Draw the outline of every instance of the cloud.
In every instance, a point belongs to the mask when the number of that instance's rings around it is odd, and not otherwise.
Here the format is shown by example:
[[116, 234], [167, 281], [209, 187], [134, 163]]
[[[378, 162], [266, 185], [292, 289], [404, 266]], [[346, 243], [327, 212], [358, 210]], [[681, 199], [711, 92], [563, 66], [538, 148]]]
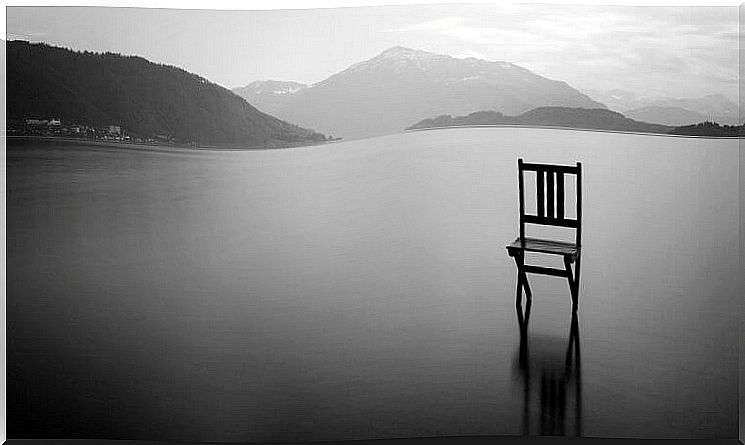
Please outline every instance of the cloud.
[[420, 36], [420, 40], [435, 42], [451, 54], [514, 62], [541, 74], [587, 88], [602, 89], [606, 87], [630, 85], [650, 91], [665, 91], [669, 94], [680, 95], [698, 90], [707, 95], [713, 87], [723, 89], [731, 96], [737, 92], [737, 40], [739, 36], [737, 7], [708, 8], [668, 7], [615, 7], [568, 5], [512, 5], [508, 7], [491, 6], [478, 8], [461, 8], [446, 17], [428, 17], [423, 20], [412, 20], [383, 32]]
[[412, 23], [394, 28], [389, 28], [381, 30], [380, 32], [391, 33], [418, 32], [424, 31], [441, 32], [447, 32], [447, 30], [468, 22], [465, 18], [457, 17], [452, 17], [450, 18], [443, 18], [416, 23]]

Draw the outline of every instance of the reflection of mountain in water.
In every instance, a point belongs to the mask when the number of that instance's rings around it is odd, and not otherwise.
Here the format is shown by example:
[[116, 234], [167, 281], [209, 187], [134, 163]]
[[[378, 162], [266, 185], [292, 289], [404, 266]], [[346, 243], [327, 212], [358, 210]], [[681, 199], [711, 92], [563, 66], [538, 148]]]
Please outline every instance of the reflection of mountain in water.
[[515, 371], [523, 386], [523, 435], [582, 435], [581, 371], [580, 360], [579, 328], [577, 312], [573, 310], [568, 340], [555, 336], [528, 334], [528, 323], [530, 315], [530, 302], [527, 302], [524, 312], [520, 304], [517, 308], [517, 314], [520, 331], [520, 343], [515, 364]]

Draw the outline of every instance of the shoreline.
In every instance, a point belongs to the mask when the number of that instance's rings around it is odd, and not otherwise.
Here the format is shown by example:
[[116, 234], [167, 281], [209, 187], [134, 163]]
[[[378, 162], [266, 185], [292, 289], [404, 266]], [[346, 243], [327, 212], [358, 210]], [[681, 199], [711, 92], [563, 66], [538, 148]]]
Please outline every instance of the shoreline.
[[597, 129], [568, 127], [564, 126], [505, 124], [472, 124], [470, 125], [459, 125], [406, 129], [399, 133], [393, 133], [358, 139], [351, 139], [347, 140], [339, 139], [310, 144], [292, 144], [277, 146], [248, 146], [244, 147], [232, 146], [191, 146], [175, 144], [171, 145], [131, 143], [111, 141], [101, 141], [77, 138], [48, 136], [26, 135], [3, 135], [7, 142], [20, 141], [64, 142], [82, 146], [114, 148], [122, 150], [141, 151], [156, 153], [193, 153], [251, 151], [263, 151], [280, 150], [296, 148], [309, 148], [342, 142], [356, 141], [400, 134], [428, 131], [454, 129], [485, 128], [535, 129], [544, 130], [560, 130], [620, 134], [697, 139], [724, 140], [734, 140], [745, 139], [745, 135], [741, 136], [719, 136], [685, 135]]
[[690, 138], [715, 139], [745, 139], [745, 135], [739, 136], [717, 136], [695, 135], [684, 135], [660, 133], [637, 132], [633, 131], [596, 129], [571, 127], [565, 126], [535, 125], [507, 124], [470, 124], [468, 125], [455, 125], [405, 129], [404, 132], [428, 131], [433, 130], [470, 128], [517, 128], [540, 129], [562, 130], [583, 131], [590, 132], [607, 133], [624, 134], [667, 137]]
[[300, 148], [324, 145], [340, 141], [330, 141], [304, 145], [260, 146], [235, 147], [231, 146], [189, 146], [176, 144], [170, 145], [133, 143], [110, 141], [100, 141], [78, 138], [26, 135], [5, 135], [6, 141], [43, 141], [52, 142], [59, 141], [72, 143], [78, 145], [115, 148], [128, 150], [169, 153], [200, 152], [231, 151], [255, 151], [278, 150], [293, 148]]

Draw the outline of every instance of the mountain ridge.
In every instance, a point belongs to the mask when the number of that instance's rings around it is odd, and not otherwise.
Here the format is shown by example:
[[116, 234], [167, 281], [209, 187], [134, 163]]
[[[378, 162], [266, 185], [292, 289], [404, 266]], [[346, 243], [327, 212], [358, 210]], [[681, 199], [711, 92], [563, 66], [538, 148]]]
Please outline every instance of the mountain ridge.
[[708, 118], [705, 114], [692, 111], [681, 107], [673, 106], [667, 106], [651, 105], [626, 111], [623, 114], [628, 117], [637, 120], [666, 125], [679, 126], [691, 124], [704, 121]]
[[740, 137], [743, 133], [745, 126], [722, 125], [708, 121], [682, 126], [671, 126], [639, 121], [629, 118], [618, 112], [606, 109], [593, 109], [558, 107], [540, 107], [512, 117], [496, 111], [479, 111], [463, 116], [442, 115], [425, 119], [410, 126], [405, 130], [421, 130], [453, 127], [514, 125], [532, 127], [562, 127], [572, 129], [673, 135], [716, 137]]
[[233, 89], [259, 109], [308, 128], [313, 128], [324, 133], [347, 138], [369, 137], [403, 131], [406, 123], [445, 113], [462, 114], [484, 109], [499, 109], [505, 112], [524, 112], [539, 106], [557, 105], [580, 107], [605, 108], [605, 106], [563, 82], [543, 77], [512, 63], [471, 58], [459, 58], [400, 46], [390, 48], [369, 59], [356, 63], [329, 77], [291, 94], [281, 95], [270, 92], [253, 94], [244, 89]]
[[407, 130], [450, 127], [470, 125], [515, 125], [538, 126], [552, 126], [593, 130], [620, 131], [667, 134], [675, 127], [636, 121], [628, 118], [622, 114], [611, 110], [561, 107], [539, 107], [522, 114], [511, 116], [495, 111], [483, 111], [475, 112], [465, 116], [458, 116], [442, 115], [437, 117], [425, 119], [408, 127]]
[[150, 136], [156, 134], [168, 135], [179, 141], [211, 145], [242, 144], [250, 146], [313, 143], [324, 141], [325, 136], [281, 120], [260, 111], [232, 92], [197, 75], [176, 67], [151, 62], [139, 56], [124, 56], [119, 54], [71, 50], [41, 43], [33, 44], [23, 41], [11, 41], [6, 44], [7, 72], [7, 118], [17, 120], [59, 118], [69, 122], [94, 126], [118, 125], [133, 135]]
[[680, 125], [690, 124], [697, 121], [684, 121], [692, 118], [709, 119], [727, 124], [736, 124], [741, 121], [737, 104], [721, 93], [709, 94], [698, 97], [677, 98], [660, 96], [644, 96], [622, 89], [615, 89], [604, 92], [593, 90], [587, 90], [589, 96], [604, 103], [611, 109], [622, 113], [628, 116], [636, 116], [640, 119], [663, 124]]

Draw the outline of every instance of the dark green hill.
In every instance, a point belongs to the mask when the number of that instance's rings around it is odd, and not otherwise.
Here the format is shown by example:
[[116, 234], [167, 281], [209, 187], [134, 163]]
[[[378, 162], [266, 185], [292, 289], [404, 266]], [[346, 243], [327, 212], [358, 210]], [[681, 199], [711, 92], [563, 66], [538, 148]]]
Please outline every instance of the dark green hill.
[[714, 122], [706, 121], [696, 124], [677, 127], [670, 132], [669, 134], [698, 136], [719, 137], [741, 137], [745, 136], [745, 125], [736, 126], [734, 125], [721, 125]]
[[324, 136], [278, 119], [259, 111], [234, 93], [199, 76], [175, 67], [153, 63], [139, 57], [107, 53], [77, 52], [44, 44], [32, 44], [20, 41], [7, 42], [7, 118], [17, 120], [58, 118], [65, 122], [93, 126], [119, 125], [132, 136], [145, 137], [156, 135], [169, 135], [182, 142], [196, 142], [203, 145], [238, 144], [247, 146], [310, 143], [324, 140]]
[[655, 133], [667, 134], [673, 127], [637, 121], [627, 118], [621, 114], [607, 109], [596, 109], [561, 107], [539, 107], [516, 116], [509, 116], [493, 111], [483, 111], [472, 113], [466, 116], [453, 116], [445, 115], [421, 121], [406, 129], [417, 129], [472, 125], [515, 125], [538, 126], [553, 126], [583, 129]]
[[626, 117], [620, 113], [606, 109], [593, 109], [558, 107], [541, 107], [529, 111], [516, 117], [520, 124], [531, 125], [538, 125], [557, 126], [588, 129], [618, 131], [653, 133], [667, 133], [672, 127], [638, 121]]

